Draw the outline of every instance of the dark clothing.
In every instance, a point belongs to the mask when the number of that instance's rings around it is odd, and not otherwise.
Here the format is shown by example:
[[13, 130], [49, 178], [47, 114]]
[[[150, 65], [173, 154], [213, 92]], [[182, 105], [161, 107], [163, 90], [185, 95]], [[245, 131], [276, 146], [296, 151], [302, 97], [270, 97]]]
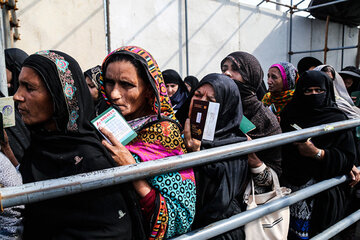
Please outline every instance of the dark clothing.
[[[313, 179], [317, 182], [333, 177], [349, 173], [353, 165], [356, 158], [356, 150], [352, 130], [345, 130], [336, 132], [313, 138], [311, 140], [316, 147], [325, 151], [324, 159], [320, 160], [302, 156], [294, 144], [283, 145], [283, 160], [282, 164], [283, 172], [282, 176], [284, 180], [292, 185], [299, 186], [303, 185], [311, 179]], [[302, 128], [306, 128], [322, 124], [335, 122], [347, 119], [346, 115], [336, 106], [334, 90], [331, 79], [324, 73], [317, 71], [306, 71], [300, 78], [292, 100], [284, 109], [281, 114], [281, 125], [284, 132], [288, 132], [294, 130], [290, 125], [295, 123]], [[344, 207], [345, 192], [344, 187], [338, 186], [316, 196], [309, 226], [310, 237], [320, 232], [332, 225], [344, 217], [345, 205]], [[319, 87], [325, 91], [324, 93], [309, 95], [304, 95], [304, 90], [310, 87]]]
[[176, 111], [181, 108], [181, 107], [187, 99], [189, 94], [187, 88], [185, 84], [182, 80], [180, 76], [175, 70], [169, 69], [162, 72], [165, 83], [166, 84], [173, 83], [178, 85], [178, 89], [174, 95], [170, 97], [171, 103], [174, 110], [175, 111]]
[[262, 81], [260, 86], [256, 92], [257, 99], [260, 101], [262, 101], [262, 100], [264, 96], [267, 92], [267, 89], [265, 84], [264, 81]]
[[[30, 142], [30, 133], [23, 122], [19, 113], [16, 106], [15, 111], [15, 126], [5, 129], [8, 136], [10, 146], [17, 160], [21, 163], [24, 153], [25, 149], [29, 146]], [[10, 96], [14, 95], [18, 88], [19, 82], [18, 78], [20, 74], [23, 62], [29, 56], [25, 52], [20, 49], [14, 48], [5, 49], [5, 56], [6, 68], [12, 73], [11, 86], [8, 90], [8, 95]], [[0, 93], [0, 97], [4, 97], [3, 93]]]
[[[71, 57], [62, 52], [54, 51], [42, 51], [32, 55], [24, 62], [24, 66], [34, 69], [44, 82], [52, 97], [54, 108], [53, 118], [56, 123], [57, 131], [49, 132], [39, 126], [31, 126], [31, 144], [25, 153], [20, 169], [25, 183], [50, 179], [114, 167], [117, 165], [101, 143], [90, 122], [93, 116], [94, 112], [91, 96], [87, 88], [83, 73], [77, 62]], [[141, 212], [135, 213], [138, 209], [134, 190], [128, 185], [119, 185], [85, 192], [26, 205], [24, 216], [24, 239], [39, 239], [39, 235], [46, 239], [145, 239], [142, 226]]]
[[[257, 128], [247, 133], [252, 139], [256, 139], [281, 133], [281, 129], [276, 117], [269, 108], [265, 107], [257, 98], [256, 93], [262, 84], [264, 75], [260, 64], [256, 58], [250, 54], [245, 52], [233, 52], [221, 61], [222, 66], [226, 60], [230, 60], [237, 68], [237, 70], [240, 74], [242, 76], [243, 82], [234, 80], [240, 92], [244, 114]], [[263, 163], [272, 168], [280, 177], [281, 173], [281, 147], [277, 147], [257, 152], [256, 154]]]
[[22, 159], [24, 155], [25, 150], [29, 147], [30, 143], [30, 133], [29, 131], [22, 120], [21, 116], [17, 109], [15, 109], [15, 126], [7, 128], [5, 130], [7, 134], [9, 140], [9, 144], [16, 158], [20, 164], [22, 163]]
[[17, 90], [19, 85], [19, 81], [18, 78], [21, 71], [22, 65], [24, 61], [28, 56], [29, 55], [22, 50], [17, 48], [11, 48], [9, 49], [5, 49], [5, 58], [6, 68], [12, 73], [11, 86], [8, 90], [8, 94], [9, 96], [13, 96]]
[[194, 76], [187, 76], [186, 78], [185, 76], [184, 82], [188, 84], [191, 88], [192, 89], [196, 88], [199, 83], [199, 80]]
[[[247, 174], [248, 163], [247, 162], [247, 156], [241, 156], [206, 165], [195, 168], [195, 176], [197, 187], [197, 202], [195, 218], [193, 226], [195, 228], [203, 227], [212, 223], [232, 216], [241, 212], [241, 206], [236, 197], [242, 196]], [[205, 84], [210, 84], [214, 88], [216, 101], [220, 104], [219, 114], [216, 126], [214, 141], [202, 141], [201, 149], [208, 149], [233, 143], [241, 142], [247, 140], [244, 134], [238, 129], [243, 115], [240, 95], [236, 88], [236, 86], [232, 80], [226, 76], [221, 74], [210, 74], [205, 76], [195, 90]], [[243, 228], [239, 228], [216, 237], [216, 239], [245, 239], [244, 235]], [[190, 95], [190, 99], [194, 96]]]

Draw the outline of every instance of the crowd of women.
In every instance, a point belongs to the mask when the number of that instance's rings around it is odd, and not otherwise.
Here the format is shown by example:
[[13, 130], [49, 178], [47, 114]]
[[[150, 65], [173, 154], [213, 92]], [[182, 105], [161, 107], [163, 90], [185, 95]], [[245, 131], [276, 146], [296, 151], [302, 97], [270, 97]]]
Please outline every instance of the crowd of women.
[[[297, 68], [289, 62], [276, 62], [267, 71], [268, 91], [263, 81], [264, 73], [257, 57], [245, 52], [234, 52], [223, 58], [218, 68], [199, 81], [195, 76], [188, 76], [183, 80], [175, 70], [169, 69], [162, 72], [152, 55], [141, 47], [125, 46], [110, 53], [100, 65], [83, 72], [75, 59], [63, 52], [51, 50], [41, 51], [29, 56], [20, 49], [5, 49], [8, 88], [15, 101], [16, 126], [5, 129], [0, 158], [0, 187], [6, 187], [154, 160], [251, 140], [327, 123], [360, 117], [360, 111], [357, 107], [360, 87], [360, 70], [354, 67], [347, 67], [338, 73], [331, 65], [325, 65], [311, 57], [301, 59]], [[360, 179], [360, 172], [356, 169], [359, 153], [358, 136], [353, 128], [326, 135], [192, 168], [113, 186], [5, 209], [0, 215], [0, 237], [7, 239], [164, 239], [177, 236], [245, 211], [243, 195], [248, 182], [253, 179], [256, 195], [272, 191], [274, 173], [280, 178], [282, 185], [296, 191], [328, 178], [349, 173], [353, 182], [335, 187], [314, 197], [298, 202], [290, 207], [289, 239], [307, 239], [337, 222], [357, 206], [356, 184]], [[205, 140], [200, 141], [192, 137], [190, 118], [194, 100], [199, 100], [219, 103], [220, 107], [213, 141]], [[121, 114], [137, 135], [132, 141], [124, 146], [105, 128], [100, 129], [107, 141], [92, 127], [91, 120], [112, 106]], [[221, 235], [216, 239], [246, 239], [244, 228], [238, 228]], [[255, 125], [255, 129], [245, 134], [238, 128], [244, 116]]]

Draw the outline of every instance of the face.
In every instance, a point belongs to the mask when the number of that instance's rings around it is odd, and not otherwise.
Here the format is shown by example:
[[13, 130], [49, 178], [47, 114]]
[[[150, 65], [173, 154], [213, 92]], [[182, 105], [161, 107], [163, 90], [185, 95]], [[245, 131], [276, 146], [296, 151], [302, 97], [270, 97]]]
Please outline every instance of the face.
[[7, 69], [6, 70], [7, 83], [7, 87], [10, 88], [11, 87], [12, 73], [12, 72]]
[[54, 112], [53, 101], [49, 91], [40, 77], [32, 68], [27, 67], [23, 67], [20, 73], [19, 78], [19, 87], [13, 98], [18, 104], [18, 108], [23, 120], [25, 124], [30, 125], [40, 124], [44, 124], [45, 129], [52, 130], [57, 129], [52, 118]]
[[330, 78], [331, 80], [335, 80], [334, 79], [333, 73], [329, 70], [325, 72]]
[[90, 92], [93, 99], [95, 102], [98, 98], [99, 94], [99, 92], [95, 85], [90, 79], [91, 78], [87, 77], [85, 79]]
[[191, 92], [191, 86], [187, 83], [185, 81], [185, 84], [188, 90], [188, 92]]
[[278, 68], [270, 68], [268, 72], [268, 80], [267, 80], [269, 88], [269, 92], [273, 93], [277, 93], [283, 91], [283, 80], [281, 76], [281, 74]]
[[109, 99], [113, 104], [118, 106], [122, 114], [127, 121], [132, 120], [144, 116], [148, 115], [153, 114], [151, 107], [153, 100], [152, 88], [145, 84], [144, 80], [139, 77], [137, 73], [136, 69], [134, 65], [128, 61], [123, 61], [113, 62], [108, 65], [104, 81], [105, 90]]
[[209, 84], [205, 84], [200, 87], [194, 92], [194, 95], [191, 100], [189, 111], [189, 117], [190, 117], [194, 100], [200, 100], [205, 101], [216, 102], [215, 93], [214, 88]]
[[314, 95], [324, 93], [325, 91], [319, 87], [310, 87], [304, 90], [304, 95]]
[[178, 84], [172, 83], [168, 83], [170, 84], [166, 84], [166, 88], [167, 90], [168, 96], [171, 97], [177, 92], [178, 88]]
[[244, 81], [241, 75], [238, 71], [235, 70], [237, 69], [236, 67], [230, 60], [226, 60], [222, 66], [221, 65], [221, 69], [222, 73], [234, 80], [241, 81], [239, 82], [244, 82]]
[[347, 89], [348, 89], [352, 86], [353, 82], [353, 79], [350, 77], [345, 76], [344, 78], [343, 76], [343, 80]]

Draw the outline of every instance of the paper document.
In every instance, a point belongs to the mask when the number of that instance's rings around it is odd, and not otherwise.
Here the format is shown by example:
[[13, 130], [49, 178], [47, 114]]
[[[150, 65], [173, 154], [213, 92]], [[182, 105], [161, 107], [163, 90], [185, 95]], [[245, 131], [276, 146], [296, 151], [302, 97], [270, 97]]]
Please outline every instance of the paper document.
[[[105, 111], [97, 117], [91, 121], [94, 126], [99, 130], [100, 127], [106, 129], [112, 133], [116, 139], [124, 145], [126, 145], [127, 144], [137, 136], [136, 132], [129, 126], [125, 119], [121, 116], [119, 112], [112, 107], [111, 107]], [[99, 131], [108, 142], [110, 143], [110, 141]]]
[[10, 97], [4, 97], [0, 98], [0, 110], [3, 116], [3, 127], [6, 128], [10, 127], [15, 126], [15, 122], [14, 101], [12, 96]]

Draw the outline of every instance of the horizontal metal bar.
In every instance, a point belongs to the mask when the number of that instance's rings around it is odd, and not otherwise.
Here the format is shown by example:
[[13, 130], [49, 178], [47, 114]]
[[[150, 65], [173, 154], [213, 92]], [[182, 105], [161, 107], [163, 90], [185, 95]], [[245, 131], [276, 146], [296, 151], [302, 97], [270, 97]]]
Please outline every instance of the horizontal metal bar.
[[[325, 50], [323, 49], [318, 49], [314, 50], [310, 50], [300, 51], [290, 52], [288, 53], [292, 55], [295, 54], [307, 53], [318, 52], [322, 52]], [[349, 46], [334, 48], [328, 48], [327, 52], [328, 51], [333, 51], [347, 49], [351, 49], [359, 47], [357, 45], [355, 46]]]
[[182, 235], [172, 239], [175, 240], [195, 240], [208, 239], [214, 237], [232, 230], [242, 226], [248, 223], [261, 217], [291, 205], [297, 202], [308, 198], [342, 183], [343, 183], [350, 178], [345, 175], [343, 176], [337, 177], [320, 182], [281, 198], [257, 207], [255, 208], [233, 216], [227, 219], [221, 220], [207, 226], [188, 233]]
[[354, 223], [360, 220], [360, 210], [357, 210], [357, 211], [353, 213], [347, 217], [340, 221], [334, 225], [330, 227], [321, 233], [310, 239], [312, 240], [325, 240], [329, 239], [342, 231], [347, 228]]
[[346, 2], [349, 0], [338, 0], [336, 1], [330, 2], [322, 4], [321, 4], [314, 6], [302, 9], [297, 9], [296, 12], [301, 11], [308, 11], [310, 10], [319, 8], [327, 6], [336, 4], [344, 2]]
[[165, 158], [157, 160], [135, 164], [113, 168], [61, 178], [31, 183], [15, 187], [0, 188], [0, 199], [3, 207], [8, 207], [35, 202], [48, 199], [104, 187], [157, 175], [168, 172], [172, 172], [218, 161], [278, 146], [300, 140], [350, 128], [360, 125], [360, 119], [353, 119], [329, 124], [325, 124], [309, 128], [271, 136], [249, 141], [224, 146], [187, 154]]

